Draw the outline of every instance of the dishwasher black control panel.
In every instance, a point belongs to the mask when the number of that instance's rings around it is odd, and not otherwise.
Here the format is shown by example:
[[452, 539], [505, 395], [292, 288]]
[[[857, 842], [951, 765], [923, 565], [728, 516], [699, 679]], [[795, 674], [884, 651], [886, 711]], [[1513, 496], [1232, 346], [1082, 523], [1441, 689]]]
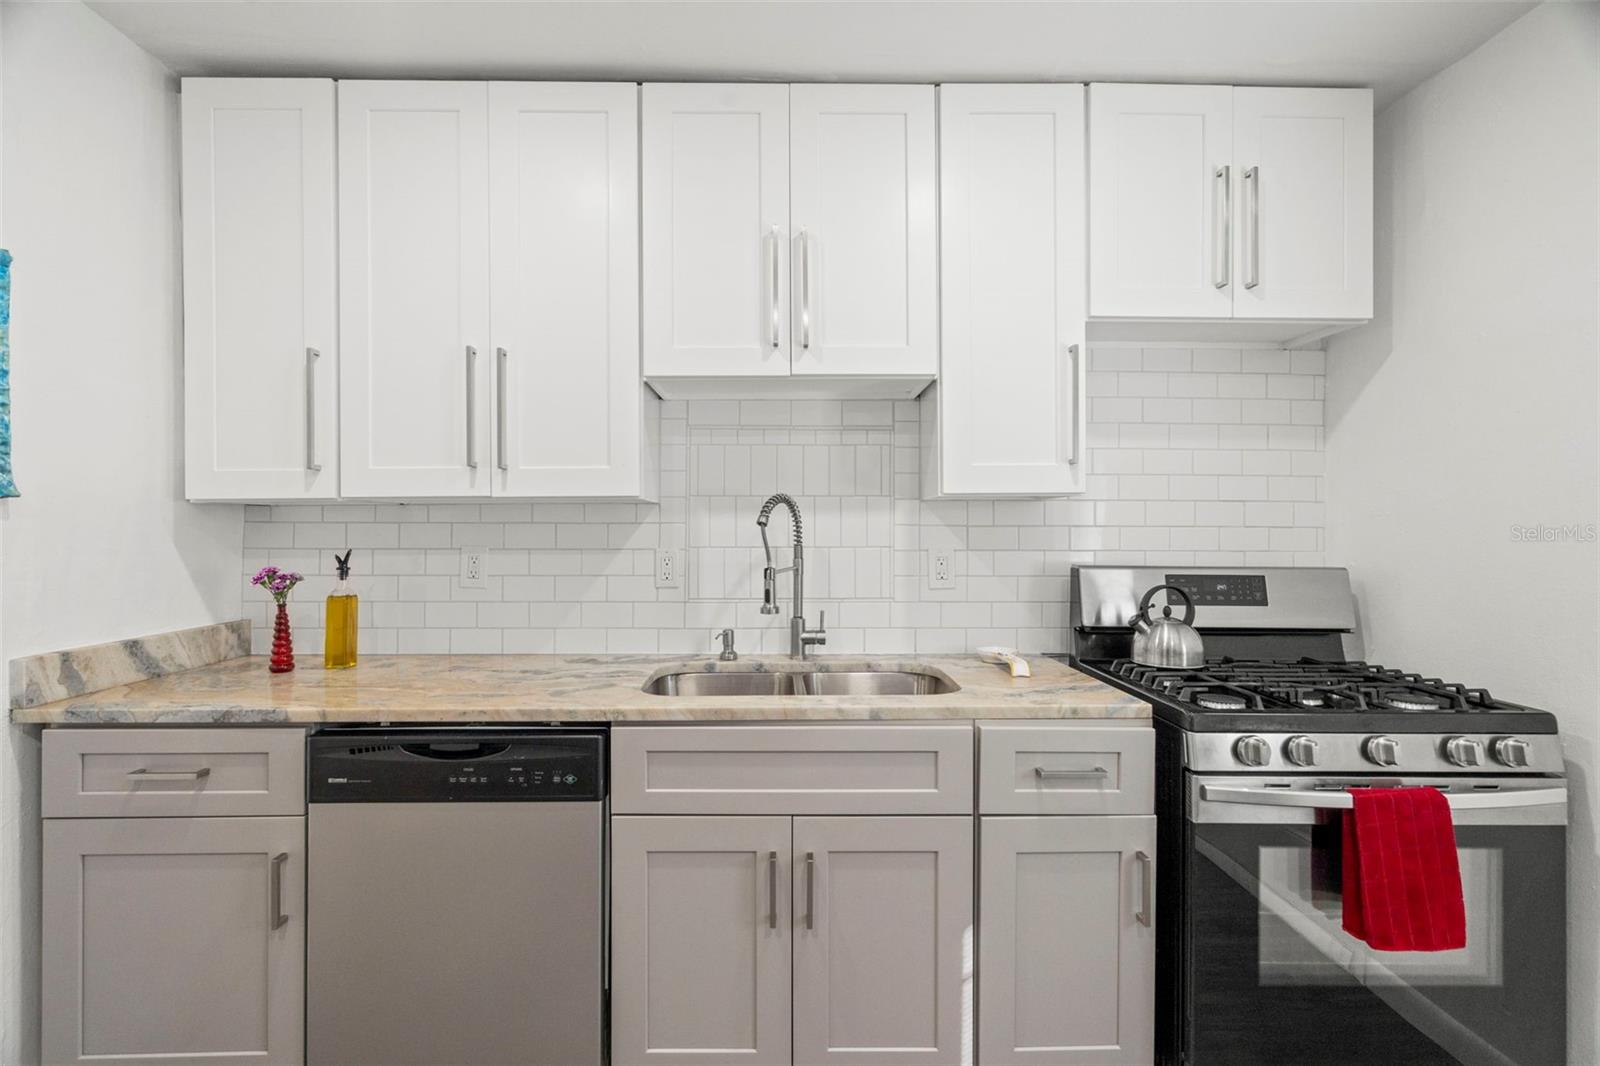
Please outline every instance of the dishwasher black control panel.
[[605, 731], [596, 730], [452, 729], [394, 730], [354, 728], [315, 732], [308, 740], [308, 784], [311, 803], [369, 802], [503, 802], [598, 801], [605, 796]]

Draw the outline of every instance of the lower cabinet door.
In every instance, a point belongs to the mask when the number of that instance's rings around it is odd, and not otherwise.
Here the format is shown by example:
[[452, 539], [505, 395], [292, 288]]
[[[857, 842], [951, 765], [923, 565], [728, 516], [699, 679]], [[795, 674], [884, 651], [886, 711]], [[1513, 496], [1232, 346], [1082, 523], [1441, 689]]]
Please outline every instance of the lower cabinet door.
[[679, 1066], [735, 1062], [749, 1066], [788, 1066], [791, 1060], [789, 871], [790, 821], [788, 817], [710, 817], [618, 816], [612, 818], [612, 1065], [622, 1066], [664, 1061]]
[[1154, 816], [1068, 816], [1064, 817], [987, 817], [980, 819], [979, 1060], [984, 1066], [1130, 1066], [1152, 1062], [1154, 1014], [1154, 865], [1156, 822]]
[[89, 1063], [187, 1064], [252, 1062], [293, 1065], [303, 1062], [305, 825], [302, 817], [53, 819], [44, 822], [42, 1059], [48, 1064]]
[[798, 1065], [899, 1063], [914, 1066], [971, 1062], [973, 907], [973, 821], [972, 817], [798, 817], [794, 819], [794, 1062]]

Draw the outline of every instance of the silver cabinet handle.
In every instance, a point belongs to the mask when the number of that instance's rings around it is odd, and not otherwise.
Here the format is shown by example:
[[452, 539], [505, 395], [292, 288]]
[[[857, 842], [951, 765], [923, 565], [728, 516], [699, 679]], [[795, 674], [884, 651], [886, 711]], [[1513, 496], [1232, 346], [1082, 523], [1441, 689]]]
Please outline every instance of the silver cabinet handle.
[[806, 894], [805, 925], [808, 930], [813, 930], [815, 926], [814, 900], [815, 874], [815, 852], [807, 852], [805, 861], [806, 871]]
[[128, 771], [126, 777], [138, 779], [191, 779], [197, 781], [207, 779], [212, 771], [208, 766], [192, 770], [153, 770], [140, 768]]
[[769, 279], [770, 309], [769, 339], [771, 347], [775, 350], [781, 348], [780, 315], [780, 269], [781, 239], [778, 226], [774, 223], [770, 229]]
[[1231, 280], [1231, 165], [1225, 165], [1216, 169], [1213, 181], [1220, 180], [1222, 188], [1222, 201], [1213, 230], [1214, 252], [1213, 274], [1214, 284], [1217, 289], [1227, 288]]
[[466, 439], [467, 453], [466, 466], [470, 469], [476, 469], [478, 465], [476, 451], [476, 422], [475, 385], [477, 349], [470, 345], [465, 347], [466, 367]]
[[1084, 777], [1102, 777], [1107, 776], [1109, 772], [1105, 767], [1097, 766], [1087, 769], [1048, 768], [1040, 766], [1035, 766], [1034, 771], [1036, 778], [1041, 779], [1075, 778]]
[[1253, 289], [1259, 285], [1259, 263], [1260, 253], [1259, 230], [1259, 212], [1260, 178], [1258, 166], [1252, 166], [1245, 171], [1244, 176], [1245, 187], [1248, 194], [1248, 212], [1246, 216], [1246, 224], [1249, 236], [1245, 246], [1247, 254], [1245, 266], [1245, 289]]
[[1152, 858], [1143, 850], [1135, 852], [1135, 860], [1140, 869], [1141, 884], [1140, 891], [1140, 908], [1135, 917], [1139, 924], [1149, 927], [1152, 923], [1152, 901], [1154, 876]]
[[1079, 388], [1081, 352], [1077, 343], [1068, 346], [1069, 367], [1072, 399], [1069, 409], [1072, 420], [1069, 436], [1067, 459], [1068, 465], [1076, 465], [1079, 459], [1078, 448], [1079, 428], [1082, 417], [1079, 411], [1080, 399]]
[[776, 929], [778, 920], [778, 890], [777, 886], [778, 866], [778, 854], [775, 850], [768, 853], [768, 929]]
[[[1239, 804], [1267, 807], [1337, 810], [1351, 809], [1355, 805], [1350, 792], [1337, 788], [1324, 791], [1276, 790], [1259, 787], [1204, 784], [1201, 788], [1201, 799], [1208, 802]], [[1564, 785], [1545, 788], [1451, 794], [1445, 794], [1451, 810], [1490, 810], [1566, 804], [1568, 793]]]
[[279, 853], [271, 859], [271, 880], [270, 891], [272, 916], [270, 928], [275, 931], [288, 923], [289, 917], [284, 913], [282, 904], [283, 888], [283, 869], [289, 857], [287, 853]]
[[323, 468], [317, 460], [316, 421], [317, 404], [316, 399], [316, 365], [321, 353], [315, 348], [306, 347], [305, 352], [305, 435], [306, 469], [311, 472], [320, 472]]
[[498, 469], [506, 472], [509, 468], [507, 453], [507, 403], [506, 390], [508, 354], [506, 348], [497, 348], [496, 387], [497, 400], [496, 447]]
[[808, 351], [811, 344], [811, 281], [810, 258], [810, 239], [807, 230], [801, 229], [798, 235], [800, 246], [800, 269], [801, 311], [800, 315], [801, 333], [801, 347]]

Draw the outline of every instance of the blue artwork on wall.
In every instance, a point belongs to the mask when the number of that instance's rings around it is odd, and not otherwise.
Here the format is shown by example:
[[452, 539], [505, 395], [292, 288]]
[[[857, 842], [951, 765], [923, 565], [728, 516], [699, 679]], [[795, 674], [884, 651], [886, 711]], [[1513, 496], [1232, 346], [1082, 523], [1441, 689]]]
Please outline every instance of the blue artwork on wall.
[[9, 324], [12, 257], [8, 250], [0, 249], [0, 497], [14, 497], [19, 495], [13, 476], [11, 455], [10, 376]]

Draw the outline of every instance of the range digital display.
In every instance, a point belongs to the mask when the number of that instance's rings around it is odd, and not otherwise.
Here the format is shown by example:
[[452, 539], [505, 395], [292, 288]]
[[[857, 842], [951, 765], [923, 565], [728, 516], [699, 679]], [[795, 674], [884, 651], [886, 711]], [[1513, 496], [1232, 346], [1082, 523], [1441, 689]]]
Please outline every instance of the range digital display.
[[1265, 575], [1185, 574], [1165, 574], [1165, 582], [1182, 589], [1189, 594], [1195, 606], [1268, 606], [1268, 599]]

